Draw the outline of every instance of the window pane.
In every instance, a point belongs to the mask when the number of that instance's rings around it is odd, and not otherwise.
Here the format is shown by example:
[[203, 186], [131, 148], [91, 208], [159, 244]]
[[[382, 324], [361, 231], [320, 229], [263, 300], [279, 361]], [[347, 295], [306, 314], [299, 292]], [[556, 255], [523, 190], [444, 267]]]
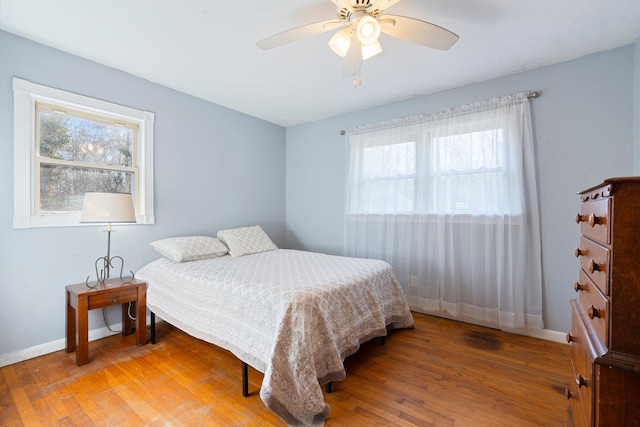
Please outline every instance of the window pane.
[[505, 168], [503, 128], [497, 128], [459, 134], [454, 134], [433, 139], [433, 150], [432, 172], [435, 192], [432, 196], [434, 204], [432, 211], [439, 212], [478, 214], [497, 213], [506, 212], [507, 206], [504, 198]]
[[361, 207], [361, 211], [369, 213], [404, 213], [413, 211], [415, 194], [416, 154], [416, 141], [394, 143], [364, 148], [362, 152], [363, 158], [363, 182], [366, 201]]
[[380, 180], [375, 180], [367, 182], [365, 192], [367, 199], [364, 205], [366, 208], [366, 213], [403, 213], [412, 212], [414, 208], [415, 186], [415, 181], [412, 177], [408, 179]]
[[445, 173], [452, 173], [464, 171], [472, 171], [484, 169], [495, 169], [503, 166], [503, 140], [502, 129], [490, 129], [490, 130], [454, 135], [434, 139], [434, 147], [436, 150], [436, 172]]
[[415, 174], [416, 168], [416, 142], [406, 142], [402, 143], [365, 148], [363, 153], [364, 159], [364, 178], [391, 177]]
[[134, 176], [132, 172], [116, 171], [84, 168], [42, 164], [40, 168], [40, 211], [81, 211], [84, 195], [88, 191], [121, 192], [133, 192], [133, 186]]
[[500, 213], [504, 211], [504, 202], [503, 197], [504, 193], [503, 184], [504, 180], [501, 172], [490, 173], [449, 175], [440, 176], [437, 180], [437, 204], [434, 211], [440, 212], [477, 214]]
[[133, 147], [135, 135], [135, 130], [122, 125], [110, 124], [89, 119], [47, 110], [39, 110], [39, 156], [57, 159], [127, 167], [133, 165]]

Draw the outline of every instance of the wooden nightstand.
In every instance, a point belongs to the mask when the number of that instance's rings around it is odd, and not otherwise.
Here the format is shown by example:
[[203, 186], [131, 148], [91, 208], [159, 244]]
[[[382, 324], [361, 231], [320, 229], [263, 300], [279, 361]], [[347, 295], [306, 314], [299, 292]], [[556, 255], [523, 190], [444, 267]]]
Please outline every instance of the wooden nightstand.
[[[99, 285], [93, 289], [88, 287], [83, 283], [66, 286], [66, 352], [76, 351], [76, 362], [79, 366], [89, 363], [88, 350], [88, 310], [106, 307], [122, 303], [122, 335], [131, 335], [134, 330], [133, 322], [128, 314], [128, 303], [132, 304], [132, 310], [135, 314], [136, 344], [140, 346], [146, 344], [146, 282], [135, 280], [125, 284], [120, 278], [106, 280], [103, 285]], [[89, 286], [94, 286], [97, 282], [89, 282]], [[76, 342], [76, 331], [77, 333], [77, 345]]]

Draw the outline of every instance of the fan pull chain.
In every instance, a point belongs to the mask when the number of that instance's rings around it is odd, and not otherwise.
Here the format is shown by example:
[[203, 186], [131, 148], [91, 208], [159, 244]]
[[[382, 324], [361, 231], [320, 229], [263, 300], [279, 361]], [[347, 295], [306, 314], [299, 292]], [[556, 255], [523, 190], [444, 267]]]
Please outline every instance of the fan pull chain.
[[363, 61], [361, 60], [360, 60], [357, 66], [357, 72], [355, 73], [355, 77], [353, 81], [353, 87], [356, 88], [360, 86], [361, 86], [362, 82], [362, 76], [361, 78], [362, 70], [362, 65]]

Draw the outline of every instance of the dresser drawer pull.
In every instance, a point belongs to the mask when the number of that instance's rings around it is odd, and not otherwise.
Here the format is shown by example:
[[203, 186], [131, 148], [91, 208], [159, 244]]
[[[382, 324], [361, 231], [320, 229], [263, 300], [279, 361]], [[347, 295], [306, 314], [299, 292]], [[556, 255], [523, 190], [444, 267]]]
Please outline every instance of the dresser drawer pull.
[[590, 214], [588, 218], [588, 222], [591, 227], [593, 227], [598, 224], [604, 224], [605, 220], [604, 222], [605, 217], [599, 217], [592, 213], [593, 214]]
[[601, 309], [597, 308], [592, 305], [591, 304], [588, 308], [588, 316], [590, 319], [599, 318], [603, 317]]
[[570, 390], [569, 388], [565, 388], [565, 396], [567, 400], [569, 400], [573, 398], [573, 394]]
[[114, 296], [110, 297], [110, 300], [115, 303], [116, 302], [117, 302], [120, 297], [118, 296]]
[[574, 337], [569, 333], [566, 334], [566, 339], [567, 343], [571, 344], [570, 343], [575, 341]]
[[588, 270], [590, 273], [594, 273], [594, 271], [602, 271], [601, 264], [598, 263], [591, 259], [588, 264]]
[[576, 376], [576, 384], [578, 387], [579, 388], [583, 386], [587, 387], [587, 380], [578, 373]]
[[587, 289], [587, 285], [584, 285], [578, 282], [575, 282], [573, 288], [576, 293], [582, 290], [583, 291]]
[[595, 227], [595, 225], [602, 224], [606, 223], [605, 222], [605, 217], [601, 217], [597, 216], [593, 213], [592, 213], [588, 216], [577, 213], [575, 217], [575, 222], [578, 224], [582, 222], [588, 222], [588, 223], [591, 227]]
[[575, 249], [574, 253], [576, 257], [578, 257], [582, 255], [585, 255], [585, 251], [581, 249], [579, 247]]

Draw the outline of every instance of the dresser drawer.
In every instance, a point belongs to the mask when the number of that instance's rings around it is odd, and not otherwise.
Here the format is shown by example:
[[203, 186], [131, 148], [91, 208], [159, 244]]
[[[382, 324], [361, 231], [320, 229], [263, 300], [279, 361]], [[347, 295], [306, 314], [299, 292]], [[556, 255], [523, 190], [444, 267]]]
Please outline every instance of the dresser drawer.
[[609, 301], [593, 283], [582, 269], [580, 269], [578, 286], [579, 300], [583, 310], [587, 315], [591, 328], [596, 334], [598, 338], [605, 346], [609, 345], [608, 321], [610, 305]]
[[580, 265], [593, 282], [605, 295], [609, 296], [609, 276], [610, 250], [582, 236], [580, 240], [580, 244], [575, 253], [579, 260]]
[[137, 299], [137, 287], [126, 287], [128, 288], [123, 288], [114, 293], [113, 291], [108, 292], [98, 292], [89, 294], [88, 299], [88, 310], [134, 301]]
[[580, 213], [576, 216], [576, 220], [580, 225], [581, 234], [607, 244], [611, 244], [610, 231], [610, 214], [611, 210], [612, 198], [605, 198], [600, 200], [585, 202], [581, 204]]
[[571, 356], [573, 363], [573, 378], [578, 390], [578, 399], [582, 404], [583, 414], [591, 414], [592, 407], [593, 385], [593, 365], [594, 357], [591, 351], [593, 347], [585, 325], [581, 316], [579, 306], [576, 300], [572, 300], [572, 329]]
[[[573, 381], [569, 389], [571, 394], [570, 397], [571, 419], [572, 423], [570, 425], [573, 427], [590, 427], [586, 420], [588, 419], [584, 413], [584, 409], [577, 386]], [[575, 379], [576, 370], [573, 364], [573, 359], [571, 363], [573, 370], [573, 376]]]

